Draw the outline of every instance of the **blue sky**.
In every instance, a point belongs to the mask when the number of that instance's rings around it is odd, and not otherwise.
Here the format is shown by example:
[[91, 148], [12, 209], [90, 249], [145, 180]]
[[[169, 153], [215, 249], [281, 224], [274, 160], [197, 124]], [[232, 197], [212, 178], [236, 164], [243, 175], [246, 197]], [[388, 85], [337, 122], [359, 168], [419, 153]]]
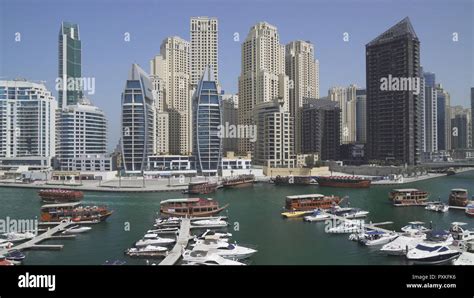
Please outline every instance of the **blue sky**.
[[[61, 21], [71, 21], [79, 24], [82, 43], [83, 76], [96, 78], [96, 93], [88, 97], [107, 113], [109, 124], [109, 147], [113, 148], [117, 143], [120, 133], [120, 97], [131, 63], [138, 63], [149, 73], [149, 60], [158, 53], [161, 42], [165, 37], [177, 35], [189, 40], [189, 17], [194, 16], [214, 16], [219, 18], [219, 73], [221, 86], [228, 92], [236, 92], [240, 66], [240, 47], [251, 26], [260, 21], [266, 21], [278, 27], [282, 44], [297, 39], [309, 40], [315, 44], [316, 56], [320, 63], [320, 92], [323, 97], [330, 86], [356, 84], [365, 88], [365, 44], [408, 15], [421, 42], [421, 61], [425, 71], [436, 72], [436, 78], [451, 94], [453, 104], [469, 105], [470, 87], [474, 85], [474, 28], [474, 2], [470, 0], [331, 0], [323, 1], [295, 0], [280, 1], [258, 0], [178, 0], [170, 1], [144, 0], [110, 1], [0, 0], [0, 78], [7, 79], [18, 77], [45, 82], [55, 96], [54, 81], [57, 75], [58, 35]], [[343, 42], [343, 32], [350, 33], [350, 42]], [[453, 31], [459, 33], [459, 42], [452, 42]], [[131, 42], [124, 42], [124, 32], [130, 32]], [[21, 42], [15, 42], [15, 32], [21, 32]], [[234, 32], [239, 32], [240, 42], [234, 42]]]

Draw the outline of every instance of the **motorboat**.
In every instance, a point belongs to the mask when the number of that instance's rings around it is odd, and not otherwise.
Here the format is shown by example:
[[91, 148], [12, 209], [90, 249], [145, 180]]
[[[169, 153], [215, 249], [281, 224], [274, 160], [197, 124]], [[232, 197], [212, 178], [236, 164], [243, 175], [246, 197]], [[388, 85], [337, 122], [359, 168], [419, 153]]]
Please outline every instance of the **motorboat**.
[[413, 222], [409, 222], [408, 225], [405, 226], [401, 228], [402, 231], [406, 233], [412, 234], [413, 233], [426, 232], [430, 230], [423, 225], [426, 223], [419, 221], [411, 221]]
[[426, 205], [425, 209], [431, 211], [444, 213], [448, 211], [449, 211], [449, 205], [441, 203], [442, 202], [431, 202]]
[[225, 258], [232, 259], [244, 259], [248, 258], [258, 251], [257, 250], [239, 245], [235, 243], [233, 244], [224, 241], [204, 240], [197, 240], [193, 246], [193, 250], [204, 251], [208, 251], [216, 254]]
[[359, 233], [363, 228], [363, 222], [356, 220], [345, 220], [340, 224], [336, 226], [328, 228], [327, 226], [326, 233]]
[[362, 210], [359, 208], [350, 208], [350, 210], [345, 211], [341, 211], [336, 214], [345, 218], [349, 219], [364, 218], [371, 212]]
[[358, 242], [367, 246], [372, 246], [385, 244], [395, 239], [399, 236], [397, 233], [393, 232], [386, 232], [378, 230], [370, 230], [368, 231], [363, 233], [355, 234], [351, 234], [349, 237], [350, 241], [351, 240], [359, 241]]
[[454, 240], [453, 245], [457, 246], [461, 246], [468, 242], [473, 241], [474, 241], [474, 231], [462, 228], [468, 224], [461, 222], [453, 222], [451, 227], [449, 231], [451, 234]]
[[26, 255], [22, 252], [18, 250], [13, 250], [4, 255], [5, 258], [10, 261], [20, 263], [26, 258]]
[[419, 264], [436, 264], [445, 263], [453, 260], [457, 258], [461, 255], [461, 252], [450, 248], [449, 246], [440, 244], [435, 242], [429, 243], [425, 241], [425, 242], [419, 244], [412, 250], [408, 251], [407, 255], [407, 259]]
[[30, 232], [26, 232], [22, 233], [18, 232], [8, 232], [10, 233], [5, 233], [1, 235], [0, 239], [0, 243], [5, 242], [16, 242], [23, 241], [31, 239], [35, 237], [35, 234]]
[[76, 226], [69, 228], [62, 232], [62, 234], [77, 234], [86, 232], [91, 230], [92, 229], [91, 227], [79, 226]]
[[380, 250], [381, 251], [389, 255], [406, 255], [406, 253], [415, 247], [426, 239], [426, 234], [421, 232], [417, 233], [404, 233], [394, 240], [384, 245]]
[[148, 245], [144, 247], [140, 247], [130, 248], [127, 250], [127, 254], [138, 253], [162, 253], [168, 251], [168, 248], [162, 246], [152, 245]]
[[453, 244], [454, 240], [453, 236], [447, 231], [431, 231], [427, 233], [427, 234], [425, 242], [433, 242], [448, 246]]
[[180, 218], [176, 217], [171, 217], [167, 218], [161, 218], [155, 219], [155, 223], [154, 225], [155, 227], [172, 226], [176, 226], [180, 224], [181, 220]]
[[171, 238], [163, 238], [156, 236], [158, 237], [152, 238], [145, 238], [138, 241], [135, 244], [136, 247], [142, 247], [150, 245], [168, 245], [173, 243], [177, 241], [176, 240]]
[[303, 219], [306, 221], [312, 222], [323, 221], [331, 218], [331, 215], [319, 209], [317, 209], [310, 215], [306, 216], [305, 215]]
[[219, 240], [226, 241], [233, 235], [230, 233], [221, 233], [213, 231], [214, 230], [207, 229], [204, 233], [200, 235], [197, 239], [210, 240]]
[[220, 227], [225, 227], [228, 225], [226, 221], [221, 219], [222, 218], [217, 218], [215, 219], [211, 219], [197, 220], [192, 222], [193, 225], [196, 226], [200, 226], [207, 227], [205, 226]]
[[233, 260], [227, 259], [215, 253], [210, 252], [205, 250], [204, 251], [196, 250], [186, 250], [183, 254], [183, 261], [188, 262], [188, 264], [209, 265], [244, 265], [246, 264]]

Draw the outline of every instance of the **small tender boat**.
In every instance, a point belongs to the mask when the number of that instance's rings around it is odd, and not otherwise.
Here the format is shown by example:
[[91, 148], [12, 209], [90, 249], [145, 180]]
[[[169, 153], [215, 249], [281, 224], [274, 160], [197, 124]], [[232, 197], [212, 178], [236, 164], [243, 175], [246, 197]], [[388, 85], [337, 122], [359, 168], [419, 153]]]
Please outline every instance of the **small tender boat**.
[[466, 208], [465, 212], [467, 216], [472, 217], [474, 217], [474, 205], [468, 205]]
[[371, 212], [362, 210], [359, 208], [349, 208], [349, 210], [345, 211], [340, 211], [335, 214], [343, 217], [349, 219], [364, 218]]
[[397, 233], [387, 233], [382, 231], [374, 230], [370, 230], [364, 233], [354, 234], [350, 234], [349, 239], [352, 240], [357, 241], [362, 244], [368, 246], [372, 246], [385, 244], [395, 239], [399, 236]]
[[77, 234], [86, 232], [91, 230], [92, 229], [91, 227], [81, 226], [74, 226], [70, 228], [69, 228], [62, 232], [62, 234]]
[[240, 262], [224, 258], [220, 256], [215, 253], [212, 253], [208, 251], [190, 250], [186, 250], [183, 254], [183, 261], [188, 262], [191, 264], [206, 265], [246, 265]]
[[317, 209], [310, 215], [304, 217], [304, 220], [307, 221], [312, 222], [323, 221], [331, 218], [331, 215], [323, 212], [322, 210], [318, 209]]
[[16, 242], [23, 241], [31, 239], [35, 237], [35, 234], [30, 232], [21, 233], [17, 232], [11, 232], [7, 233], [4, 233], [0, 238], [0, 242]]
[[381, 249], [381, 251], [389, 255], [406, 255], [408, 251], [414, 248], [419, 244], [423, 242], [426, 238], [426, 234], [422, 233], [413, 233], [411, 234], [403, 234], [394, 240], [384, 245]]
[[258, 251], [257, 250], [239, 245], [235, 243], [233, 244], [223, 241], [217, 240], [219, 241], [211, 240], [197, 240], [196, 244], [192, 245], [194, 250], [203, 251], [208, 251], [216, 254], [222, 257], [235, 260], [244, 259], [248, 258]]
[[409, 222], [408, 225], [405, 226], [401, 228], [402, 231], [406, 233], [413, 233], [426, 232], [430, 230], [423, 225], [426, 223], [419, 221], [411, 221], [413, 222]]
[[424, 242], [417, 245], [414, 249], [410, 250], [407, 254], [407, 259], [419, 264], [436, 264], [445, 263], [455, 259], [460, 256], [461, 252], [450, 248], [446, 245], [441, 245], [437, 243], [430, 243]]
[[22, 252], [18, 250], [13, 250], [9, 252], [4, 256], [7, 260], [15, 262], [22, 262], [26, 257], [26, 255]]
[[363, 228], [363, 224], [361, 221], [355, 220], [348, 220], [344, 221], [340, 224], [334, 227], [328, 228], [326, 229], [326, 233], [359, 233]]
[[213, 231], [208, 229], [202, 234], [198, 237], [197, 238], [197, 239], [208, 240], [217, 240], [228, 241], [228, 238], [232, 236], [232, 234], [230, 233], [221, 233]]
[[192, 225], [197, 226], [201, 226], [206, 227], [204, 226], [221, 227], [225, 227], [229, 224], [224, 220], [221, 219], [221, 218], [218, 218], [214, 219], [208, 219], [192, 221]]
[[156, 238], [152, 238], [142, 239], [136, 242], [135, 245], [137, 247], [144, 247], [150, 245], [168, 245], [173, 243], [177, 241], [176, 240], [171, 238], [167, 238], [155, 237]]
[[445, 213], [445, 212], [449, 211], [449, 206], [440, 202], [431, 202], [426, 205], [425, 209], [430, 211], [439, 212]]

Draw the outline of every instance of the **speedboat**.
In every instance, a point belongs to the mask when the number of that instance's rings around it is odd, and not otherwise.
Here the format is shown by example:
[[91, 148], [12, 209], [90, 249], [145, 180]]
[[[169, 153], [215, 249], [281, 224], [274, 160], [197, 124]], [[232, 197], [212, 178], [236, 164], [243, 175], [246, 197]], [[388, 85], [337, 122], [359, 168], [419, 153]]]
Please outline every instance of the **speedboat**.
[[430, 211], [439, 212], [445, 213], [445, 212], [449, 211], [449, 205], [441, 203], [442, 202], [431, 202], [426, 205], [425, 209]]
[[426, 233], [404, 233], [394, 240], [384, 245], [380, 250], [385, 253], [389, 255], [406, 255], [406, 253], [415, 247], [426, 239]]
[[419, 221], [412, 221], [414, 222], [409, 222], [408, 225], [405, 226], [401, 228], [402, 231], [408, 233], [413, 233], [426, 232], [430, 230], [423, 225], [426, 223]]
[[407, 259], [419, 264], [436, 264], [445, 263], [455, 259], [461, 255], [461, 252], [450, 248], [446, 245], [441, 245], [435, 242], [430, 243], [424, 242], [419, 244], [412, 250], [408, 251], [407, 255]]
[[467, 225], [466, 223], [460, 222], [453, 222], [451, 227], [449, 231], [453, 237], [454, 241], [453, 244], [456, 246], [461, 246], [468, 242], [473, 241], [474, 239], [474, 231], [471, 231], [463, 228], [463, 226]]
[[204, 233], [200, 235], [197, 239], [210, 240], [218, 240], [227, 241], [229, 237], [233, 236], [232, 235], [231, 233], [221, 233], [213, 231], [209, 229], [207, 229]]
[[187, 249], [183, 254], [183, 261], [187, 262], [191, 265], [197, 264], [198, 265], [245, 265], [245, 264], [234, 260], [230, 260], [223, 257], [214, 253], [207, 251], [203, 251], [195, 250], [191, 251]]
[[193, 250], [204, 251], [208, 251], [216, 254], [225, 258], [232, 259], [244, 259], [248, 258], [258, 251], [257, 250], [239, 245], [235, 243], [236, 244], [231, 244], [227, 242], [223, 241], [201, 240], [197, 240], [195, 245], [193, 245]]
[[336, 226], [329, 228], [329, 225], [326, 229], [326, 233], [359, 233], [363, 228], [363, 224], [361, 221], [355, 220], [345, 220], [340, 224]]
[[303, 219], [306, 221], [312, 222], [315, 221], [323, 221], [331, 218], [331, 215], [328, 214], [319, 209], [316, 209], [312, 214], [304, 217]]
[[163, 238], [157, 236], [157, 237], [154, 238], [150, 238], [142, 239], [136, 242], [135, 245], [137, 247], [142, 247], [150, 245], [168, 245], [173, 243], [177, 240], [170, 238]]
[[127, 254], [131, 254], [148, 253], [160, 253], [168, 251], [168, 248], [160, 246], [154, 245], [146, 245], [148, 246], [135, 248], [130, 248], [127, 250]]
[[15, 242], [27, 240], [31, 239], [35, 237], [35, 234], [30, 232], [18, 233], [20, 232], [10, 232], [8, 233], [4, 233], [0, 238], [0, 242]]
[[367, 215], [371, 212], [362, 210], [359, 208], [351, 208], [351, 210], [341, 212], [339, 215], [345, 218], [350, 219], [363, 218], [367, 216]]
[[208, 219], [193, 221], [192, 224], [196, 226], [203, 226], [203, 227], [207, 226], [220, 227], [224, 227], [228, 225], [226, 221], [225, 221], [220, 218], [216, 218], [218, 219]]
[[91, 227], [79, 226], [76, 226], [69, 228], [62, 232], [62, 234], [77, 234], [86, 232], [91, 230], [92, 229]]
[[358, 242], [367, 246], [372, 246], [385, 244], [395, 239], [399, 236], [398, 234], [393, 232], [387, 233], [382, 231], [376, 230], [370, 230], [368, 231], [363, 233], [355, 234], [351, 234], [349, 237], [350, 241], [351, 240], [359, 241]]

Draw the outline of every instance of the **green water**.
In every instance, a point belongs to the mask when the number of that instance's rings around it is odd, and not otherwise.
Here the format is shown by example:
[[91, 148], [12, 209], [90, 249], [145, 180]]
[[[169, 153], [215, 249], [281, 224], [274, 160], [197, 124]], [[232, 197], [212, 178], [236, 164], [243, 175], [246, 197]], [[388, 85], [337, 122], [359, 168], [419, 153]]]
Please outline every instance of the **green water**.
[[[454, 220], [468, 223], [470, 228], [474, 228], [474, 219], [467, 217], [462, 210], [452, 210], [444, 214], [427, 211], [422, 207], [392, 207], [387, 198], [387, 194], [394, 186], [373, 186], [369, 189], [320, 188], [316, 186], [283, 187], [265, 183], [261, 183], [249, 188], [225, 190], [220, 190], [212, 196], [222, 204], [229, 203], [229, 209], [221, 215], [227, 215], [231, 224], [230, 231], [237, 243], [257, 245], [258, 252], [251, 259], [252, 264], [344, 265], [357, 264], [405, 264], [404, 258], [392, 256], [384, 256], [378, 252], [379, 247], [366, 247], [348, 240], [348, 234], [333, 235], [324, 233], [325, 223], [307, 223], [299, 219], [285, 219], [280, 216], [286, 195], [317, 193], [329, 195], [349, 196], [351, 206], [371, 211], [367, 220], [375, 222], [391, 221], [395, 223], [385, 228], [398, 230], [409, 221], [419, 220], [433, 223], [434, 227], [447, 229]], [[119, 259], [126, 260], [128, 264], [146, 264], [144, 259], [131, 259], [125, 256], [123, 252], [142, 236], [152, 225], [161, 200], [185, 196], [178, 192], [125, 194], [85, 192], [84, 204], [106, 204], [115, 212], [106, 222], [94, 225], [90, 232], [78, 235], [76, 239], [44, 242], [48, 244], [62, 243], [65, 247], [60, 251], [27, 251], [27, 258], [24, 263], [30, 265], [43, 264], [62, 265], [102, 264], [107, 260]], [[32, 219], [39, 215], [40, 202], [35, 189], [0, 188], [0, 218]], [[432, 200], [442, 199], [446, 202], [451, 188], [467, 188], [470, 195], [474, 195], [474, 171], [451, 176], [431, 179], [396, 187], [414, 187], [430, 192]], [[129, 222], [130, 230], [126, 231]], [[233, 230], [238, 225], [238, 231]]]

